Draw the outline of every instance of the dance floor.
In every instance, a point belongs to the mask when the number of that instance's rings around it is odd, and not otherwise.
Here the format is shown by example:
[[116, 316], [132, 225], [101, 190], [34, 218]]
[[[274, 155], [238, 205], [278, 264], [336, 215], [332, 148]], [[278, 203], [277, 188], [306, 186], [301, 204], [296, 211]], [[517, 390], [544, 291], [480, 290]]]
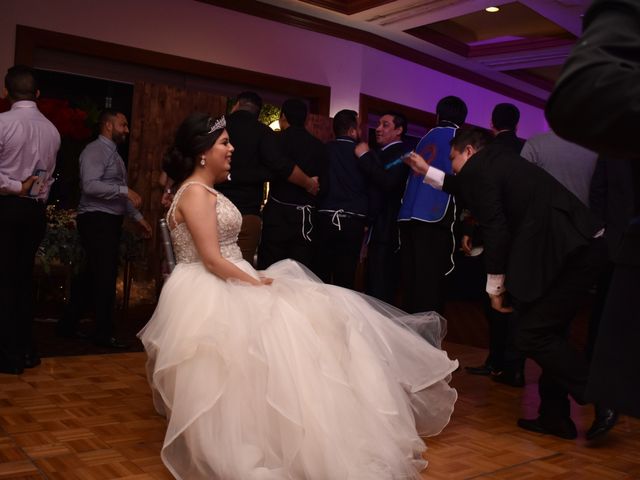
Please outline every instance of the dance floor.
[[[161, 462], [159, 455], [165, 428], [164, 420], [155, 413], [144, 372], [145, 354], [135, 353], [44, 358], [42, 365], [19, 376], [0, 375], [0, 479], [42, 479], [73, 480], [122, 479], [135, 480], [172, 478]], [[519, 416], [534, 416], [536, 408], [536, 366], [527, 365], [527, 387], [521, 389], [495, 384], [487, 378], [468, 375], [462, 368], [454, 374], [453, 383], [460, 395], [452, 421], [442, 434], [426, 441], [429, 447], [425, 455], [430, 464], [423, 474], [424, 479], [611, 479], [640, 478], [640, 420], [623, 417], [614, 430], [599, 444], [590, 445], [582, 438], [592, 419], [592, 408], [574, 406], [574, 414], [581, 438], [571, 442], [522, 431], [514, 425]], [[451, 356], [459, 359], [462, 365], [480, 364], [487, 352], [478, 348], [450, 343], [445, 345]]]

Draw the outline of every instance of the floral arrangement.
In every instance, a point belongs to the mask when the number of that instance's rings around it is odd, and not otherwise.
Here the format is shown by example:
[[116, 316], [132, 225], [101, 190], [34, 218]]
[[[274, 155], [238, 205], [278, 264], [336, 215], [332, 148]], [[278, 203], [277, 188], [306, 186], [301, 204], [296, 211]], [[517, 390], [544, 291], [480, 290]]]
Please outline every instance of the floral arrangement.
[[[62, 137], [78, 140], [84, 140], [91, 136], [92, 131], [87, 125], [88, 112], [82, 109], [71, 107], [68, 100], [63, 99], [45, 98], [37, 99], [38, 108], [46, 118], [50, 120], [58, 130]], [[0, 99], [0, 113], [10, 109], [10, 102], [6, 99]]]
[[[55, 205], [48, 205], [46, 209], [47, 227], [46, 232], [37, 252], [37, 259], [46, 274], [50, 274], [52, 267], [59, 266], [65, 266], [71, 268], [72, 272], [77, 273], [80, 269], [84, 261], [84, 251], [81, 245], [77, 229], [76, 218], [77, 214], [75, 210], [59, 208]], [[121, 265], [126, 261], [138, 264], [145, 258], [144, 251], [145, 242], [142, 237], [124, 228], [120, 245], [119, 254]]]
[[80, 245], [76, 225], [76, 211], [57, 208], [54, 204], [46, 207], [47, 228], [45, 236], [38, 249], [37, 257], [39, 262], [46, 273], [50, 273], [52, 266], [71, 266], [73, 271], [78, 271], [83, 261], [83, 251]]

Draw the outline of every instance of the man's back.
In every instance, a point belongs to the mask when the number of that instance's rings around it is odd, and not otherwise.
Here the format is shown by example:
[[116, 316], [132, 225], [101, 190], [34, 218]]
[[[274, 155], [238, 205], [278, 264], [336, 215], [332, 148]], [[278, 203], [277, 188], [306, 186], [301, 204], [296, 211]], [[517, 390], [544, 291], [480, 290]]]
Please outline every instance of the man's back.
[[288, 176], [293, 166], [281, 153], [274, 133], [265, 125], [259, 122], [254, 114], [243, 110], [239, 110], [228, 116], [226, 128], [229, 134], [230, 140], [235, 149], [232, 157], [230, 174], [231, 180], [215, 186], [218, 190], [225, 194], [244, 215], [249, 214], [258, 215], [262, 202], [264, 182], [272, 178]]
[[331, 141], [326, 144], [328, 163], [327, 171], [322, 176], [320, 180], [321, 184], [318, 203], [318, 209], [341, 210], [362, 215], [366, 215], [368, 211], [368, 183], [363, 173], [358, 166], [354, 151], [356, 144], [354, 140], [346, 137], [339, 137], [335, 140]]
[[[319, 176], [325, 167], [326, 159], [326, 152], [324, 144], [318, 139], [308, 132], [305, 128], [291, 125], [277, 136], [283, 153], [287, 158], [294, 159], [299, 168], [310, 177]], [[277, 200], [288, 203], [302, 205], [314, 205], [316, 201], [315, 197], [301, 188], [284, 179], [278, 179], [271, 182], [270, 192]]]
[[0, 114], [0, 193], [17, 193], [21, 190], [18, 184], [33, 174], [36, 169], [43, 169], [52, 173], [55, 166], [56, 156], [60, 143], [60, 136], [54, 125], [39, 112], [34, 101], [21, 101], [14, 103], [10, 111]]
[[547, 132], [530, 138], [523, 147], [521, 156], [547, 171], [585, 204], [589, 206], [589, 194], [590, 186], [597, 159], [597, 154], [559, 137], [554, 132]]

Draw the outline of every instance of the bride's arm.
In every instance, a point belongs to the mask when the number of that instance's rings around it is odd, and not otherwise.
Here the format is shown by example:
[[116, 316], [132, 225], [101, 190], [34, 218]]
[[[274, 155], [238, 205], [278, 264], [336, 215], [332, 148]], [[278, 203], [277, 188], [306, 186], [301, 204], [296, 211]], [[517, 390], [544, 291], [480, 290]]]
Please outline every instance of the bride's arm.
[[262, 285], [261, 281], [253, 277], [222, 256], [220, 251], [218, 237], [216, 208], [217, 196], [202, 188], [188, 188], [183, 194], [178, 209], [179, 216], [182, 216], [192, 237], [193, 241], [203, 263], [209, 271], [225, 280], [232, 278], [255, 285]]

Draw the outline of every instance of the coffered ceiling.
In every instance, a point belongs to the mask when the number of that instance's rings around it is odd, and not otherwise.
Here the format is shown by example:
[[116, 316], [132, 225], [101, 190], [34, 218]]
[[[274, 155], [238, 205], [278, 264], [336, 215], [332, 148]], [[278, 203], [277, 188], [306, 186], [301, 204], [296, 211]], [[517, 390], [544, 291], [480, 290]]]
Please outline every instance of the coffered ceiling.
[[[581, 17], [591, 0], [520, 0], [516, 1], [484, 0], [263, 0], [255, 1], [231, 0], [204, 0], [210, 3], [277, 20], [366, 44], [485, 86], [498, 85], [504, 87], [504, 91], [531, 103], [541, 104], [546, 100], [563, 63], [581, 30]], [[499, 7], [496, 13], [488, 13], [486, 7]]]

